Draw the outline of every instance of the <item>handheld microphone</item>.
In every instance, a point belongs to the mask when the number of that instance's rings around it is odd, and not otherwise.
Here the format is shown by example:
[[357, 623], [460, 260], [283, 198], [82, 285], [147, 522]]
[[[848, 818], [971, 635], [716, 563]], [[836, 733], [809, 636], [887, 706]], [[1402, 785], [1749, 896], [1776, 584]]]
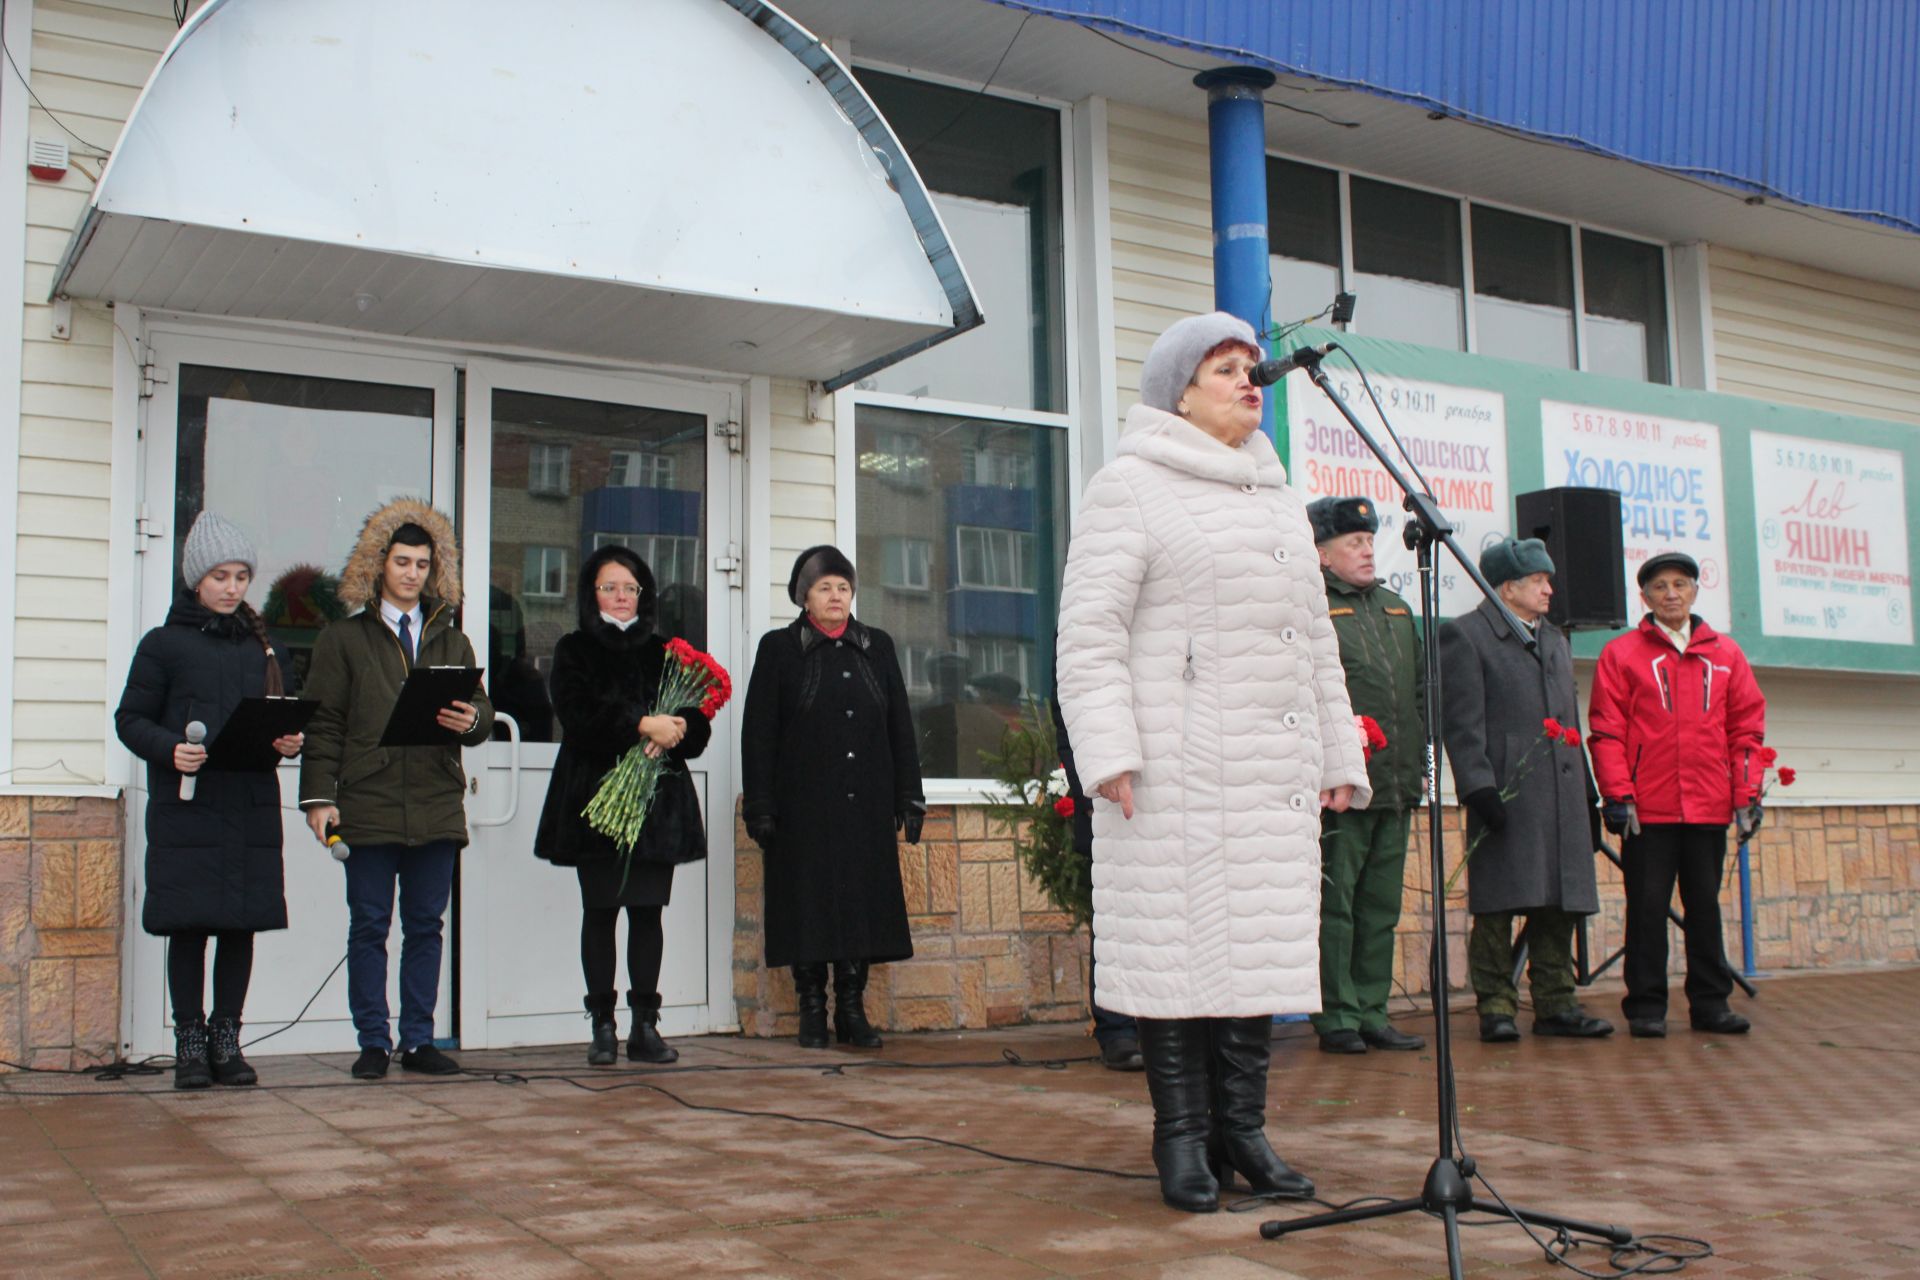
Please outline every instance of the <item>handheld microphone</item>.
[[350, 848], [340, 835], [336, 824], [329, 824], [326, 829], [325, 844], [334, 859], [341, 862], [348, 860], [351, 852]]
[[[196, 720], [190, 722], [185, 726], [184, 733], [187, 743], [191, 745], [200, 745], [207, 737], [207, 728], [203, 722]], [[179, 791], [179, 799], [184, 802], [191, 802], [195, 797], [197, 774], [187, 774], [182, 776]]]
[[1330, 342], [1322, 345], [1298, 348], [1283, 357], [1264, 360], [1255, 365], [1248, 376], [1254, 386], [1266, 387], [1279, 382], [1289, 373], [1300, 368], [1312, 367], [1335, 349], [1335, 344]]

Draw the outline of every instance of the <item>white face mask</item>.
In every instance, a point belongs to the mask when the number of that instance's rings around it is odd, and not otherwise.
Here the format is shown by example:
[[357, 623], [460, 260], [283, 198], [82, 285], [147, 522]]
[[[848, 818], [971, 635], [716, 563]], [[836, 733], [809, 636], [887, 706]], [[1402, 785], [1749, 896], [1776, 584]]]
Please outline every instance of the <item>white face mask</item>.
[[638, 621], [638, 615], [633, 617], [623, 620], [614, 617], [603, 611], [599, 615], [602, 621], [612, 625], [622, 632], [626, 631]]

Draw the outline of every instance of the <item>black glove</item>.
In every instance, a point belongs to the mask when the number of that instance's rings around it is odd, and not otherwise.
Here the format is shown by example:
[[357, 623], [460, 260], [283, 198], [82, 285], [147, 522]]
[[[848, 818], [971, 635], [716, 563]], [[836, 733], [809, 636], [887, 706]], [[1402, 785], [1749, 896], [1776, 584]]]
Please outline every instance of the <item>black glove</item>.
[[1637, 807], [1633, 799], [1606, 802], [1599, 811], [1607, 831], [1619, 836], [1637, 836], [1641, 830], [1637, 815]]
[[746, 821], [746, 829], [749, 836], [763, 851], [770, 851], [776, 839], [777, 830], [775, 818], [769, 816], [749, 817]]
[[1735, 823], [1738, 842], [1743, 844], [1750, 840], [1762, 827], [1764, 815], [1760, 801], [1756, 800], [1735, 812]]
[[1505, 804], [1496, 788], [1486, 787], [1464, 796], [1464, 803], [1488, 831], [1495, 833], [1503, 831], [1507, 823]]
[[904, 807], [896, 815], [896, 828], [901, 830], [905, 841], [910, 844], [920, 844], [927, 807], [923, 801], [906, 801]]

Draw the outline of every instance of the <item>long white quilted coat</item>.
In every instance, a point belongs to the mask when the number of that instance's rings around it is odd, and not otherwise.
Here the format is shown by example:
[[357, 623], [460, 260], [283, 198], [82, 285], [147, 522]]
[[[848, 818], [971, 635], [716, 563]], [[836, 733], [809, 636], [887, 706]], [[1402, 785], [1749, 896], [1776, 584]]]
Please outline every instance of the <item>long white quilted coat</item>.
[[1101, 1007], [1146, 1018], [1231, 1017], [1319, 1010], [1320, 790], [1350, 784], [1361, 808], [1371, 797], [1306, 510], [1265, 434], [1232, 449], [1175, 415], [1139, 405], [1130, 411], [1115, 461], [1095, 474], [1082, 501], [1066, 568], [1057, 647], [1060, 703], [1086, 790], [1134, 772], [1134, 819], [1102, 800], [1095, 801], [1093, 890], [1097, 998]]

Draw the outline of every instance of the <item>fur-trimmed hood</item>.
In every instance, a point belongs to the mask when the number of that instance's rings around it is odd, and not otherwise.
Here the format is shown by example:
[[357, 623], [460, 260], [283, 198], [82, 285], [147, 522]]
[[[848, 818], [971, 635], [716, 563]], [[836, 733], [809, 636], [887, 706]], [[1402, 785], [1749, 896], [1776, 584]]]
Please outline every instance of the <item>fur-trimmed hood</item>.
[[399, 498], [388, 503], [368, 516], [343, 571], [336, 593], [339, 600], [350, 609], [366, 608], [377, 600], [384, 561], [394, 532], [410, 522], [425, 530], [433, 540], [433, 564], [424, 594], [449, 606], [458, 608], [462, 599], [458, 544], [449, 518], [419, 498]]

